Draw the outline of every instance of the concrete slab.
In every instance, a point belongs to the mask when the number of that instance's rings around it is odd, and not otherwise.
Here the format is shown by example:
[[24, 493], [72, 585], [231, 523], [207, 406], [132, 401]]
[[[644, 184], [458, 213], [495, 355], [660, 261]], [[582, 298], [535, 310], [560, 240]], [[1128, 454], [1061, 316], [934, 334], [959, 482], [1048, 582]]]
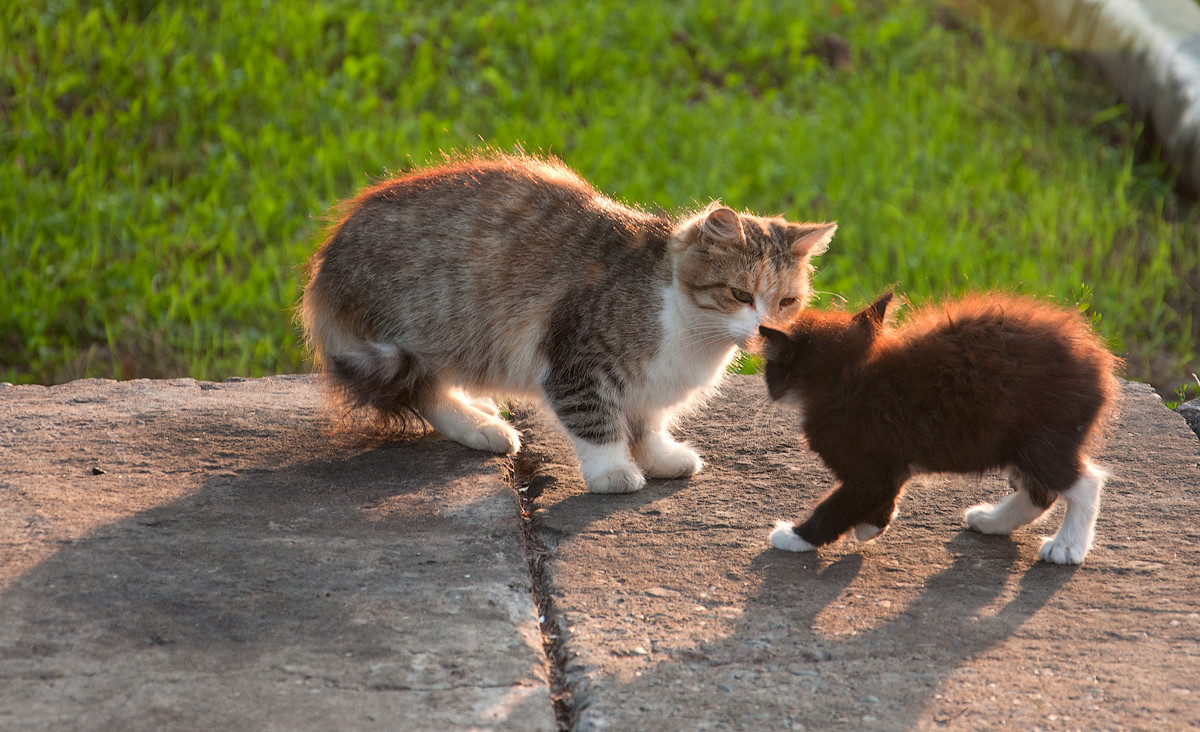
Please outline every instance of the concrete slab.
[[894, 527], [874, 544], [841, 543], [815, 554], [791, 554], [770, 548], [766, 536], [777, 518], [800, 518], [832, 484], [830, 476], [797, 434], [792, 416], [769, 402], [759, 378], [735, 377], [682, 431], [709, 461], [706, 470], [689, 480], [653, 481], [640, 493], [622, 496], [589, 496], [576, 475], [568, 446], [538, 413], [523, 412], [528, 462], [524, 474], [538, 496], [534, 522], [547, 549], [543, 577], [563, 639], [558, 650], [570, 686], [575, 728], [581, 730], [1037, 728], [1044, 729], [1176, 729], [1200, 724], [1200, 443], [1181, 417], [1165, 408], [1147, 385], [1124, 384], [1121, 412], [1097, 461], [1111, 471], [1093, 550], [1081, 567], [1052, 566], [1036, 561], [1040, 533], [1053, 533], [1063, 513], [1055, 507], [1043, 526], [1002, 538], [968, 532], [960, 521], [965, 507], [1008, 492], [1000, 476], [927, 476], [911, 482]]
[[[308, 377], [280, 377], [232, 383], [83, 381], [61, 386], [0, 388], [0, 728], [438, 729], [555, 730], [552, 678], [564, 680], [573, 729], [908, 729], [976, 727], [1158, 729], [1200, 725], [1200, 440], [1143, 385], [1129, 384], [1100, 462], [1112, 472], [1092, 553], [1078, 569], [1037, 563], [1038, 530], [1019, 531], [1013, 538], [979, 536], [961, 528], [962, 509], [1008, 490], [999, 476], [922, 478], [911, 485], [894, 528], [872, 545], [845, 542], [809, 556], [773, 551], [765, 539], [776, 518], [800, 517], [832, 482], [798, 435], [791, 415], [770, 403], [758, 378], [736, 377], [682, 429], [709, 461], [705, 471], [689, 480], [659, 481], [628, 497], [587, 495], [564, 438], [542, 413], [520, 410], [527, 447], [515, 461], [481, 455], [436, 437], [379, 440], [360, 430], [327, 433], [315, 382]], [[527, 545], [510, 474], [532, 500], [535, 541]], [[548, 597], [546, 633], [555, 661], [548, 670], [533, 598]]]
[[254, 729], [555, 730], [516, 496], [505, 476], [509, 461], [468, 450], [437, 436], [385, 442], [355, 430], [329, 434], [321, 411], [322, 397], [312, 377], [281, 377], [219, 384], [192, 381], [82, 381], [54, 387], [0, 388], [0, 729]]

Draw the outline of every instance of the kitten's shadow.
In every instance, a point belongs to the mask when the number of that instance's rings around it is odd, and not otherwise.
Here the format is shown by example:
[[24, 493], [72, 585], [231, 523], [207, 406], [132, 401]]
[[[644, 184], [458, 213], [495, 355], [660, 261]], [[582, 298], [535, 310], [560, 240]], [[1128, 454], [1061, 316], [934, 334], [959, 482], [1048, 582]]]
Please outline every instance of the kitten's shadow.
[[804, 606], [817, 606], [818, 610], [828, 604], [820, 599], [828, 594], [830, 600], [852, 583], [861, 571], [864, 560], [860, 553], [852, 552], [836, 558], [824, 557], [821, 552], [792, 553], [768, 547], [750, 561], [750, 569], [764, 577], [764, 589], [774, 587], [805, 592]]
[[[932, 612], [938, 629], [956, 625], [978, 629], [981, 617], [998, 630], [1012, 630], [1044, 605], [1079, 569], [1074, 565], [1063, 566], [1036, 562], [1027, 568], [1019, 581], [1016, 594], [1012, 596], [1012, 576], [1023, 565], [1018, 544], [1008, 537], [983, 535], [964, 529], [949, 540], [944, 547], [954, 556], [951, 564], [920, 582], [920, 592], [904, 607]], [[834, 599], [850, 587], [866, 565], [878, 570], [883, 557], [894, 557], [895, 549], [869, 545], [835, 559], [826, 559], [819, 553], [785, 554], [775, 549], [766, 549], [751, 561], [750, 568], [763, 576], [763, 593], [799, 588], [804, 594], [802, 606], [813, 619]], [[898, 580], [889, 587], [875, 571], [865, 582], [877, 591], [888, 592], [900, 586], [911, 586], [912, 575], [889, 567], [886, 576], [894, 572]], [[758, 598], [768, 604], [775, 600], [765, 596]]]
[[818, 553], [794, 553], [768, 548], [751, 560], [750, 570], [764, 578], [757, 595], [748, 602], [748, 608], [757, 605], [773, 608], [786, 607], [791, 609], [790, 614], [797, 627], [811, 628], [818, 615], [844, 595], [862, 571], [864, 560], [860, 553], [852, 552], [837, 558], [828, 558]]
[[[1030, 561], [1022, 557], [1019, 544], [1004, 536], [985, 536], [965, 529], [944, 545], [954, 558], [949, 565], [918, 582], [920, 566], [906, 565], [894, 552], [868, 545], [832, 561], [818, 554], [782, 555], [778, 550], [766, 550], [752, 560], [751, 568], [763, 578], [758, 594], [747, 602], [746, 629], [756, 627], [755, 613], [767, 617], [788, 606], [790, 627], [800, 632], [801, 660], [822, 661], [832, 657], [872, 659], [860, 670], [846, 673], [844, 682], [856, 697], [868, 694], [883, 696], [876, 683], [881, 673], [912, 676], [914, 667], [922, 669], [917, 681], [904, 688], [927, 690], [927, 694], [894, 700], [900, 708], [895, 727], [906, 728], [917, 723], [942, 680], [1010, 637], [1049, 601], [1079, 568]], [[1014, 574], [1025, 570], [1014, 584]]]

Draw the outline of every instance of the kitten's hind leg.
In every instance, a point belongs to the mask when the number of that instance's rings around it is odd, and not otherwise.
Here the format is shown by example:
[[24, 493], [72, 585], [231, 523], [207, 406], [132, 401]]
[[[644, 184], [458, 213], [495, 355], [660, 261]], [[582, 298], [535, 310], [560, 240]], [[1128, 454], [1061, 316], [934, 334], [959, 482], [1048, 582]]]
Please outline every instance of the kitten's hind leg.
[[433, 427], [451, 439], [473, 449], [497, 453], [515, 454], [520, 448], [520, 433], [496, 415], [482, 411], [458, 388], [444, 388], [435, 392], [421, 408], [421, 413]]
[[975, 531], [986, 534], [1009, 534], [1013, 531], [1038, 519], [1048, 510], [1049, 504], [1042, 506], [1034, 502], [1029, 491], [1024, 487], [1015, 469], [1012, 474], [1013, 492], [995, 504], [979, 504], [967, 510], [964, 517], [966, 524]]
[[1107, 473], [1085, 458], [1082, 473], [1069, 489], [1059, 494], [1068, 503], [1062, 524], [1054, 537], [1045, 539], [1039, 553], [1039, 559], [1056, 564], [1081, 564], [1094, 541], [1094, 529], [1100, 503], [1101, 490], [1107, 477]]

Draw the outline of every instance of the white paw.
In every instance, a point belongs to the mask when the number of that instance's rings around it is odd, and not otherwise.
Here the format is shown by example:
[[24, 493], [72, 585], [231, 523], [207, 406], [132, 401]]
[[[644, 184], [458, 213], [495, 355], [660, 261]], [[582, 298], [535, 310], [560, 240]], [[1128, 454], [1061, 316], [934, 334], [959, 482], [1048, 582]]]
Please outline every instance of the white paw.
[[475, 429], [463, 435], [458, 441], [473, 449], [504, 454], [515, 454], [520, 449], [520, 432], [504, 422], [498, 419], [484, 422]]
[[500, 411], [494, 399], [486, 397], [473, 397], [469, 398], [468, 402], [471, 406], [485, 414], [499, 419], [501, 415]]
[[981, 504], [968, 509], [964, 515], [964, 519], [969, 527], [981, 533], [990, 534], [1008, 534], [1021, 527], [1038, 520], [1046, 512], [1046, 508], [1033, 503], [1028, 492], [1019, 487], [995, 504]]
[[589, 491], [593, 493], [633, 493], [644, 487], [646, 480], [637, 466], [629, 457], [627, 447], [623, 442], [597, 444], [573, 438], [580, 461], [580, 470]]
[[965, 521], [969, 528], [984, 534], [1001, 534], [1009, 532], [1002, 527], [997, 526], [995, 504], [984, 504], [973, 506], [965, 512]]
[[1067, 541], [1056, 537], [1043, 539], [1043, 543], [1039, 552], [1039, 560], [1057, 564], [1069, 564], [1076, 565], [1081, 564], [1088, 551], [1089, 547], [1084, 543]]
[[595, 472], [584, 470], [584, 478], [589, 492], [605, 494], [622, 493], [631, 493], [642, 489], [646, 483], [646, 479], [632, 462], [624, 465], [617, 465]]
[[871, 540], [883, 533], [884, 529], [872, 524], [863, 523], [857, 524], [854, 528], [854, 534], [858, 541], [862, 542], [866, 542]]
[[770, 542], [776, 548], [788, 551], [799, 552], [814, 551], [816, 547], [807, 542], [795, 533], [793, 525], [785, 521], [778, 521], [769, 536]]
[[691, 476], [701, 470], [703, 463], [697, 452], [686, 445], [654, 435], [652, 439], [648, 438], [645, 443], [634, 447], [633, 452], [638, 464], [649, 477], [667, 479]]

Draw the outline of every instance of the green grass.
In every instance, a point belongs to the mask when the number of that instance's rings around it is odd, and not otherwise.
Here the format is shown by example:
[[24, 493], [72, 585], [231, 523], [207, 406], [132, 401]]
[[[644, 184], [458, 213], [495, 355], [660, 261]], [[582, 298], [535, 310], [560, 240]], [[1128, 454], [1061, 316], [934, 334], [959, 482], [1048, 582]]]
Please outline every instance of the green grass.
[[[551, 152], [620, 200], [675, 210], [719, 197], [732, 206], [801, 219], [837, 219], [841, 228], [815, 279], [824, 305], [844, 299], [855, 306], [894, 282], [915, 301], [972, 288], [997, 287], [1087, 303], [1105, 336], [1128, 361], [1128, 375], [1172, 388], [1200, 367], [1200, 212], [1179, 201], [1155, 155], [1135, 155], [1141, 127], [1088, 70], [1057, 51], [946, 22], [933, 0], [643, 3], [513, 3], [233, 2], [186, 4], [60, 1], [7, 4], [0, 16], [0, 380], [50, 383], [83, 376], [192, 376], [211, 379], [307, 369], [291, 310], [300, 292], [303, 262], [319, 242], [329, 206], [369, 182], [455, 150], [485, 145]], [[838, 34], [850, 46], [852, 67], [836, 69], [811, 52], [826, 34]]]

